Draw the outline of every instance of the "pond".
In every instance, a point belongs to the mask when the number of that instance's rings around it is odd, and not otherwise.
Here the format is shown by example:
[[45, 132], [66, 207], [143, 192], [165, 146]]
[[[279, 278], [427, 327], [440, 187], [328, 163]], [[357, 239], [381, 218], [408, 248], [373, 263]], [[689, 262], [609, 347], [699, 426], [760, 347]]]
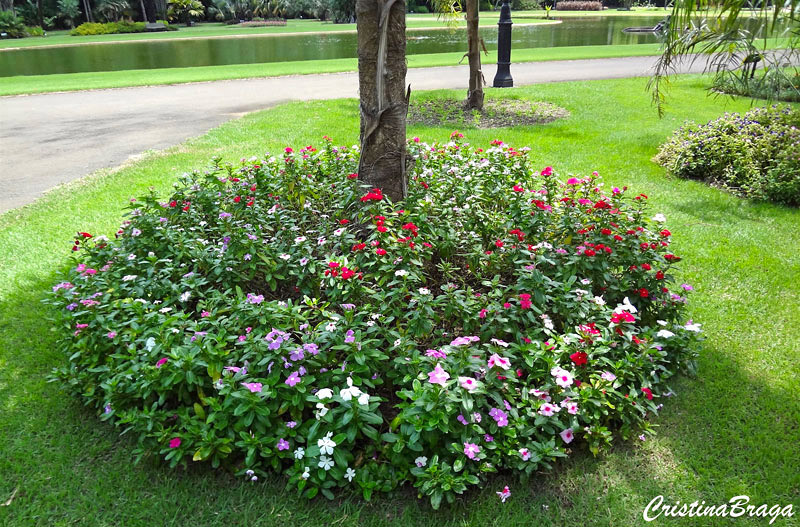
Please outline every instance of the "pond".
[[[237, 37], [135, 41], [60, 47], [12, 49], [0, 51], [0, 77], [4, 76], [109, 71], [136, 69], [171, 68], [343, 58], [356, 58], [356, 33], [338, 33], [289, 35], [272, 35]], [[622, 33], [625, 27], [654, 25], [664, 17], [617, 17], [568, 18], [557, 24], [524, 25], [525, 19], [516, 19], [517, 24], [512, 29], [512, 49], [619, 44], [632, 44], [656, 42], [656, 36], [650, 33]], [[466, 31], [461, 29], [452, 32], [447, 30], [411, 30], [407, 32], [407, 51], [408, 55], [466, 51]], [[497, 50], [497, 26], [480, 29], [488, 50]]]

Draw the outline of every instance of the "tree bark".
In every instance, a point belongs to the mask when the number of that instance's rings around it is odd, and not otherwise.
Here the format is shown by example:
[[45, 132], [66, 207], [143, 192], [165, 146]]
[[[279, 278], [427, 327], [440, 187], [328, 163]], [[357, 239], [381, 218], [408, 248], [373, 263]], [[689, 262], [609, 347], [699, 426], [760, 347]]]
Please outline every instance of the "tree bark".
[[466, 0], [467, 11], [466, 15], [467, 23], [469, 75], [469, 86], [466, 103], [465, 104], [468, 109], [482, 110], [484, 102], [483, 79], [481, 67], [479, 25], [479, 12], [478, 8], [479, 0]]
[[363, 184], [382, 189], [384, 195], [395, 201], [406, 197], [406, 117], [408, 104], [405, 82], [406, 73], [405, 0], [356, 0], [360, 105], [360, 126], [361, 148], [358, 177]]
[[37, 0], [37, 19], [39, 27], [44, 28], [43, 18], [42, 1], [43, 0]]

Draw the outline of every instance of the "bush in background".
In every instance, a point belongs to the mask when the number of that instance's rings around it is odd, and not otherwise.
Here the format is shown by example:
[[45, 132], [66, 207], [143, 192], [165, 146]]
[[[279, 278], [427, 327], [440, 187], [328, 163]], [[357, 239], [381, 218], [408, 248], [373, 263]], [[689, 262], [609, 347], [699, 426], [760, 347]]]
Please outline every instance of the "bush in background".
[[666, 168], [669, 174], [682, 178], [700, 180], [725, 189], [741, 196], [795, 206], [800, 205], [800, 112], [788, 106], [773, 106], [768, 108], [756, 108], [743, 114], [734, 113], [725, 115], [704, 125], [686, 124], [676, 131], [670, 140], [662, 145], [654, 161]]
[[5, 33], [7, 38], [22, 38], [27, 36], [26, 28], [22, 19], [10, 11], [0, 11], [0, 32]]
[[598, 1], [571, 1], [557, 2], [555, 9], [561, 11], [600, 11], [604, 8], [602, 2]]
[[[137, 33], [146, 31], [144, 22], [132, 22], [123, 21], [119, 22], [97, 23], [84, 23], [70, 31], [70, 35], [75, 36], [82, 36], [112, 34]], [[178, 29], [164, 21], [159, 21], [171, 32]]]

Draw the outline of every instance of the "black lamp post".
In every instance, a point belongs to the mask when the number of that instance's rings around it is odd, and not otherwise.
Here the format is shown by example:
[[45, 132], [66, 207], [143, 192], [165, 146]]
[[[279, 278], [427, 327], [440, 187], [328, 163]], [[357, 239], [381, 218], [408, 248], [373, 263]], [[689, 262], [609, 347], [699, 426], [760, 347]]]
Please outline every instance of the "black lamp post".
[[513, 79], [510, 73], [511, 39], [511, 31], [513, 23], [511, 19], [511, 9], [509, 4], [509, 0], [503, 0], [498, 25], [498, 48], [497, 71], [493, 81], [493, 87], [513, 87]]

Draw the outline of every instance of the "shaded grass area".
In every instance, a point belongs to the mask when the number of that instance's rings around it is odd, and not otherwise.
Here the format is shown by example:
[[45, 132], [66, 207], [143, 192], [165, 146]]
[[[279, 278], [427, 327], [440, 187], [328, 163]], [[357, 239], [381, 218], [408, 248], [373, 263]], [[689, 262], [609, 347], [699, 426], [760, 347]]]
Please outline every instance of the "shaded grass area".
[[[690, 306], [691, 315], [704, 325], [708, 338], [699, 362], [699, 378], [679, 381], [676, 398], [666, 401], [656, 439], [623, 443], [595, 459], [578, 444], [572, 457], [525, 486], [499, 476], [481, 491], [468, 493], [455, 507], [434, 512], [408, 488], [366, 504], [357, 499], [303, 503], [283, 491], [280, 480], [251, 485], [204, 465], [171, 472], [156, 461], [131, 465], [131, 442], [45, 380], [49, 371], [66, 360], [57, 353], [41, 299], [68, 260], [74, 231], [113, 234], [127, 200], [153, 186], [164, 193], [181, 172], [203, 167], [213, 154], [232, 161], [293, 145], [318, 144], [325, 133], [341, 144], [355, 144], [358, 136], [357, 100], [295, 103], [250, 115], [161, 153], [154, 153], [114, 173], [104, 173], [53, 191], [33, 205], [0, 215], [0, 504], [19, 488], [12, 505], [0, 508], [0, 525], [288, 525], [316, 527], [324, 525], [409, 526], [565, 525], [642, 526], [641, 510], [658, 494], [669, 503], [700, 500], [719, 505], [737, 495], [750, 495], [752, 502], [800, 506], [800, 366], [800, 255], [800, 211], [764, 204], [753, 204], [695, 182], [669, 179], [650, 160], [659, 144], [687, 117], [703, 122], [727, 111], [744, 111], [751, 102], [706, 97], [707, 78], [685, 77], [674, 83], [666, 118], [658, 120], [641, 79], [566, 83], [487, 91], [489, 97], [529, 98], [566, 108], [571, 116], [546, 125], [488, 130], [462, 129], [468, 141], [484, 146], [497, 137], [518, 147], [529, 146], [535, 165], [553, 165], [562, 177], [598, 170], [607, 182], [650, 195], [652, 213], [663, 212], [674, 235], [674, 251], [685, 258], [679, 273], [698, 290]], [[764, 519], [660, 519], [648, 525], [768, 525]], [[413, 126], [408, 133], [426, 140], [447, 140], [452, 129]], [[464, 96], [458, 91], [414, 94], [422, 100]], [[512, 498], [501, 506], [494, 492], [508, 483]], [[798, 515], [773, 525], [798, 525]]]
[[[0, 95], [10, 95], [137, 86], [174, 84], [194, 82], [291, 75], [344, 72], [357, 70], [357, 58], [336, 59], [197, 67], [95, 72], [30, 76], [0, 77]], [[659, 44], [577, 46], [548, 48], [514, 49], [514, 62], [523, 62], [659, 55]], [[458, 65], [464, 53], [455, 52], [407, 56], [408, 66], [412, 68]], [[496, 59], [495, 54], [482, 56], [483, 61], [489, 63]]]

